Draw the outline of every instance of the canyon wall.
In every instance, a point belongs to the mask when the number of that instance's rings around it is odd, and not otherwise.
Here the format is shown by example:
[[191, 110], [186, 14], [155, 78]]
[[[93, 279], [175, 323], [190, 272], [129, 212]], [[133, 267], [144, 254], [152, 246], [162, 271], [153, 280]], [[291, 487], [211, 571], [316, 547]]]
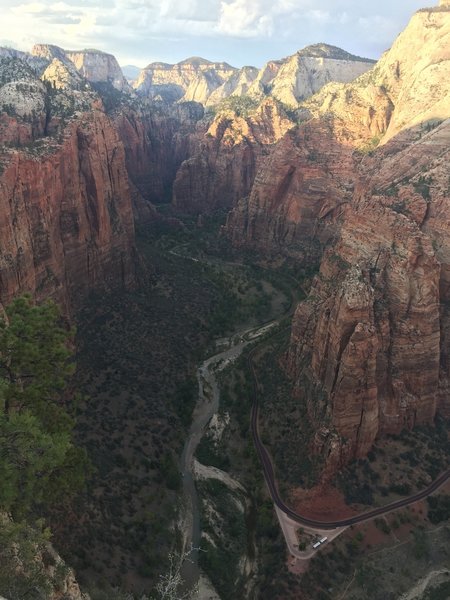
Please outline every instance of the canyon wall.
[[303, 262], [317, 261], [320, 257], [323, 245], [334, 235], [337, 216], [352, 197], [355, 162], [351, 149], [341, 146], [333, 137], [329, 125], [325, 122], [317, 121], [288, 131], [272, 149], [257, 173], [249, 196], [242, 196], [228, 215], [226, 230], [236, 248], [248, 247], [263, 253], [268, 256], [279, 253], [293, 257]]
[[[52, 296], [67, 304], [99, 286], [128, 286], [133, 284], [134, 216], [142, 225], [155, 218], [154, 203], [172, 199], [175, 210], [196, 215], [230, 208], [225, 232], [237, 248], [251, 248], [267, 255], [288, 255], [307, 267], [324, 257], [309, 298], [297, 308], [285, 367], [295, 380], [296, 393], [305, 397], [317, 430], [316, 448], [339, 464], [367, 452], [377, 435], [432, 421], [437, 410], [450, 415], [450, 326], [449, 322], [450, 264], [447, 152], [450, 109], [450, 21], [445, 5], [419, 12], [376, 66], [349, 84], [330, 83], [293, 111], [271, 96], [205, 116], [203, 107], [194, 101], [170, 105], [140, 99], [122, 87], [115, 62], [98, 52], [95, 59], [87, 52], [74, 54], [51, 46], [38, 46], [26, 61], [21, 53], [1, 52], [0, 132], [3, 142], [0, 173], [1, 301], [6, 303], [16, 294], [28, 290], [40, 298]], [[175, 65], [152, 65], [140, 83], [184, 86], [195, 99], [196, 77], [215, 69], [217, 81], [208, 93], [221, 97], [240, 87], [241, 91], [289, 89], [299, 101], [301, 65], [321, 63], [325, 71], [332, 60], [353, 77], [370, 66], [368, 62], [320, 44], [283, 61], [273, 61], [257, 74], [249, 68], [238, 71], [221, 62], [218, 66], [198, 58]], [[98, 78], [106, 85], [104, 103], [92, 85]], [[324, 70], [316, 82], [318, 88], [328, 77]]]
[[336, 47], [325, 44], [315, 44], [283, 59], [269, 62], [261, 69], [249, 66], [238, 69], [225, 63], [214, 63], [198, 57], [193, 57], [176, 64], [152, 63], [142, 70], [133, 86], [139, 95], [151, 98], [160, 98], [167, 102], [186, 101], [196, 101], [208, 106], [214, 106], [230, 96], [249, 96], [260, 101], [267, 97], [272, 97], [291, 107], [296, 107], [298, 103], [320, 90], [323, 86], [331, 81], [342, 82], [350, 82], [373, 66], [374, 61], [357, 57]]
[[67, 312], [93, 289], [132, 285], [134, 280], [134, 226], [129, 184], [123, 144], [99, 97], [89, 86], [80, 88], [81, 77], [70, 62], [54, 47], [41, 47], [38, 56], [25, 61], [19, 56], [0, 56], [0, 134], [2, 142], [0, 157], [0, 303], [9, 303], [17, 294], [28, 292], [39, 300], [51, 297], [64, 305]]
[[68, 306], [70, 299], [75, 301], [92, 289], [105, 286], [130, 285], [133, 281], [134, 227], [124, 150], [116, 131], [103, 111], [95, 108], [66, 127], [60, 143], [38, 146], [36, 140], [26, 149], [17, 149], [2, 156], [2, 173], [0, 177], [0, 238], [2, 242], [0, 269], [1, 302], [7, 303], [18, 293], [29, 292], [39, 299], [52, 297]]
[[134, 196], [140, 221], [144, 218], [143, 211], [149, 210], [149, 202], [154, 203], [169, 202], [172, 197], [172, 186], [181, 163], [194, 154], [208, 125], [202, 123], [204, 112], [202, 105], [194, 102], [187, 102], [168, 107], [164, 107], [156, 105], [133, 110], [121, 109], [114, 114], [114, 124], [125, 147], [127, 172], [136, 192]]
[[295, 394], [306, 403], [316, 432], [313, 450], [325, 456], [330, 474], [353, 458], [365, 456], [378, 436], [434, 421], [437, 412], [449, 417], [449, 339], [449, 270], [450, 258], [448, 165], [450, 141], [450, 111], [448, 83], [450, 79], [450, 22], [448, 10], [434, 9], [419, 11], [375, 68], [350, 84], [329, 84], [301, 106], [303, 124], [285, 134], [256, 173], [249, 197], [242, 197], [229, 215], [226, 231], [236, 247], [251, 247], [267, 255], [293, 256], [306, 265], [323, 253], [319, 274], [315, 278], [308, 299], [297, 307], [285, 367], [294, 382]]
[[209, 213], [218, 208], [232, 208], [239, 198], [246, 197], [250, 192], [258, 168], [264, 161], [269, 152], [269, 148], [279, 141], [284, 134], [295, 125], [276, 101], [269, 98], [248, 115], [237, 116], [236, 112], [228, 111], [220, 112], [205, 132], [201, 132], [193, 148], [197, 150], [181, 166], [177, 173], [173, 188], [173, 204], [181, 211], [191, 213]]
[[438, 127], [413, 144], [398, 150], [398, 138], [373, 157], [367, 157], [360, 166], [361, 177], [356, 186], [353, 202], [347, 206], [338, 238], [326, 251], [307, 301], [299, 305], [294, 316], [286, 367], [295, 382], [296, 393], [306, 401], [310, 416], [317, 429], [316, 447], [336, 469], [352, 458], [365, 456], [378, 436], [433, 421], [437, 410], [448, 416], [448, 294], [449, 236], [443, 232], [449, 218], [446, 166], [449, 156], [450, 127], [446, 124]]

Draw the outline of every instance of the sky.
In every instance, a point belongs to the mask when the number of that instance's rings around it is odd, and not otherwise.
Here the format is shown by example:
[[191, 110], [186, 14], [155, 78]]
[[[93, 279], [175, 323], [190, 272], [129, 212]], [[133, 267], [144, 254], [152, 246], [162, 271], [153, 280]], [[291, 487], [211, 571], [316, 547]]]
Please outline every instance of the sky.
[[253, 65], [260, 68], [267, 60], [285, 57], [310, 44], [321, 42], [332, 44], [358, 55], [376, 59], [389, 47], [417, 9], [427, 5], [438, 4], [437, 0], [285, 0], [73, 0], [50, 1], [1, 0], [0, 33], [0, 44], [29, 51], [34, 43], [52, 43], [71, 50], [95, 48], [114, 54], [121, 65], [132, 64], [142, 67], [153, 61], [174, 63], [191, 56], [200, 56], [215, 61], [226, 61], [235, 66]]

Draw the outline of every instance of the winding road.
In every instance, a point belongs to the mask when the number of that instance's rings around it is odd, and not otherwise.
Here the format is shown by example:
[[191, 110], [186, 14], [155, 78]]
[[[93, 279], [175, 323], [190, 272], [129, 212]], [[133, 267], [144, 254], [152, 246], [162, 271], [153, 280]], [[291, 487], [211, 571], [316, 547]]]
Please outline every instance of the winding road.
[[[236, 359], [246, 346], [267, 333], [269, 329], [278, 325], [293, 311], [295, 302], [292, 296], [288, 307], [280, 318], [262, 325], [239, 333], [230, 339], [230, 347], [205, 360], [198, 369], [199, 391], [199, 398], [189, 436], [185, 445], [181, 461], [185, 497], [189, 499], [192, 520], [186, 532], [186, 541], [192, 545], [194, 549], [190, 562], [190, 579], [196, 579], [198, 575], [198, 552], [195, 548], [199, 546], [201, 534], [199, 518], [199, 503], [193, 475], [193, 457], [210, 418], [218, 410], [220, 390], [214, 372], [222, 369], [226, 363]], [[259, 435], [259, 384], [252, 357], [261, 345], [257, 343], [248, 355], [247, 362], [253, 381], [253, 398], [251, 414], [251, 428], [253, 440], [262, 466], [265, 480], [276, 509], [293, 521], [301, 525], [319, 530], [333, 530], [369, 521], [399, 509], [407, 507], [430, 496], [445, 484], [450, 478], [450, 468], [437, 477], [432, 483], [420, 492], [381, 507], [378, 507], [348, 518], [332, 521], [322, 521], [309, 518], [295, 511], [286, 505], [280, 495], [277, 484], [272, 460]], [[179, 254], [173, 249], [171, 253], [182, 258], [199, 262], [199, 259]]]
[[391, 512], [411, 505], [430, 496], [445, 484], [450, 478], [450, 468], [445, 471], [428, 486], [421, 491], [408, 497], [345, 519], [330, 521], [321, 521], [308, 518], [296, 512], [287, 506], [280, 496], [276, 481], [273, 463], [269, 454], [259, 436], [259, 406], [258, 393], [259, 385], [253, 361], [253, 356], [258, 346], [250, 352], [247, 360], [248, 366], [252, 374], [253, 384], [253, 401], [251, 415], [251, 427], [254, 444], [262, 465], [265, 479], [272, 499], [277, 508], [294, 521], [302, 525], [323, 530], [330, 530], [362, 523]]

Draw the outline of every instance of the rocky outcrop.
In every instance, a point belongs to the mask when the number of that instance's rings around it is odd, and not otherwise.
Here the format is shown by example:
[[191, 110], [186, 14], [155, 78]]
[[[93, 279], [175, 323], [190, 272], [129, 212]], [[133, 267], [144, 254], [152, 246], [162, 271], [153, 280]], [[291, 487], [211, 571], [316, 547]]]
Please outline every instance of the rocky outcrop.
[[222, 101], [231, 96], [243, 96], [247, 95], [253, 83], [256, 79], [258, 75], [258, 68], [247, 66], [232, 74], [223, 84], [210, 94], [206, 101], [206, 106], [214, 106], [221, 103]]
[[[48, 64], [52, 64], [61, 68], [61, 64], [65, 65], [70, 70], [76, 69], [80, 77], [91, 83], [98, 83], [109, 84], [118, 91], [124, 91], [131, 92], [131, 88], [124, 77], [120, 67], [115, 57], [110, 54], [96, 50], [67, 51], [57, 46], [46, 44], [35, 44], [30, 52], [34, 56], [46, 60]], [[56, 59], [57, 63], [53, 63]]]
[[402, 131], [422, 124], [440, 122], [450, 114], [450, 97], [443, 89], [443, 82], [448, 81], [450, 76], [450, 21], [448, 12], [435, 9], [423, 9], [414, 15], [405, 31], [401, 33], [389, 51], [382, 57], [373, 70], [363, 75], [351, 85], [331, 84], [323, 88], [319, 94], [303, 105], [315, 117], [326, 115], [333, 119], [336, 136], [344, 143], [360, 146], [370, 140], [376, 145], [380, 142], [385, 143]]
[[16, 50], [12, 48], [6, 47], [0, 47], [0, 61], [4, 63], [5, 62], [14, 60], [15, 61], [19, 61], [28, 65], [29, 68], [33, 71], [34, 75], [40, 75], [42, 72], [48, 65], [50, 61], [44, 57], [34, 56], [29, 53]]
[[10, 151], [2, 157], [3, 168], [0, 178], [0, 237], [1, 241], [0, 278], [0, 301], [7, 304], [18, 293], [30, 292], [39, 299], [52, 297], [68, 306], [70, 300], [75, 302], [92, 289], [105, 286], [130, 285], [133, 280], [133, 255], [134, 229], [124, 150], [110, 121], [100, 109], [93, 108], [91, 112], [72, 122], [65, 131], [62, 141], [53, 145], [45, 139], [33, 142], [33, 147]]
[[[23, 522], [18, 525], [13, 522], [10, 516], [4, 513], [0, 513], [0, 527], [3, 542], [0, 552], [2, 570], [1, 591], [15, 598], [26, 597], [30, 590], [39, 588], [41, 596], [51, 600], [90, 600], [89, 594], [82, 592], [72, 569], [67, 566], [53, 546], [34, 530], [32, 526], [24, 526]], [[5, 600], [1, 594], [0, 600]], [[13, 527], [17, 528], [15, 533]]]
[[81, 90], [87, 87], [85, 82], [73, 65], [66, 61], [56, 58], [54, 58], [47, 68], [46, 68], [41, 77], [43, 81], [47, 82], [55, 89]]
[[[182, 163], [194, 153], [197, 146], [197, 140], [206, 127], [200, 124], [205, 112], [201, 104], [190, 102], [163, 108], [157, 106], [140, 110], [120, 110], [114, 117], [115, 126], [125, 147], [127, 171], [131, 180], [139, 194], [136, 198], [135, 207], [140, 216], [139, 221], [146, 220], [145, 212], [147, 209], [147, 218], [151, 218], [148, 202], [160, 203], [171, 200], [173, 183], [178, 169]], [[143, 197], [147, 205], [140, 202]]]
[[268, 148], [277, 142], [294, 124], [286, 115], [281, 107], [273, 99], [268, 99], [248, 116], [238, 116], [230, 111], [219, 113], [210, 126], [205, 135], [201, 135], [198, 141], [198, 151], [190, 158], [183, 163], [177, 173], [173, 189], [173, 203], [180, 210], [190, 213], [211, 212], [217, 208], [232, 207], [239, 198], [246, 197], [251, 190], [256, 172], [268, 153]]
[[289, 106], [296, 107], [300, 102], [316, 93], [325, 85], [330, 82], [336, 82], [349, 83], [373, 67], [375, 61], [354, 56], [338, 48], [324, 44], [317, 44], [308, 47], [280, 61], [268, 63], [262, 70], [255, 82], [249, 89], [249, 95], [260, 98], [268, 94]]
[[84, 50], [74, 52], [66, 51], [66, 55], [70, 61], [74, 64], [81, 76], [93, 83], [110, 83], [117, 91], [131, 90], [125, 78], [115, 57], [110, 54], [96, 50]]
[[260, 101], [266, 97], [271, 96], [288, 105], [296, 107], [300, 101], [314, 94], [330, 81], [349, 82], [373, 67], [374, 61], [354, 56], [338, 48], [321, 43], [304, 49], [285, 59], [267, 63], [260, 72], [254, 67], [246, 66], [239, 70], [225, 63], [214, 63], [195, 57], [174, 65], [162, 63], [152, 63], [143, 70], [134, 86], [139, 94], [151, 98], [159, 97], [169, 102], [181, 101], [196, 101], [209, 106], [214, 106], [230, 96], [244, 96], [249, 95]]
[[134, 86], [139, 95], [152, 98], [161, 98], [169, 102], [178, 101], [194, 101], [205, 104], [210, 95], [238, 70], [226, 63], [214, 63], [198, 57], [192, 57], [174, 65], [163, 63], [151, 63], [141, 72]]
[[325, 453], [333, 467], [339, 467], [351, 458], [364, 456], [378, 435], [398, 432], [422, 423], [432, 423], [437, 410], [448, 411], [445, 400], [448, 389], [448, 344], [448, 324], [445, 274], [448, 270], [448, 236], [443, 236], [439, 215], [443, 214], [447, 191], [443, 178], [449, 156], [450, 125], [444, 124], [414, 143], [405, 138], [403, 148], [398, 150], [400, 139], [394, 140], [373, 157], [366, 158], [360, 167], [361, 178], [356, 185], [354, 201], [346, 208], [338, 241], [327, 249], [308, 301], [299, 306], [294, 317], [287, 367], [296, 382], [297, 393], [306, 400], [311, 418], [317, 427], [316, 448]]
[[250, 247], [267, 255], [280, 253], [289, 255], [303, 262], [316, 262], [320, 258], [323, 246], [335, 232], [335, 225], [337, 217], [352, 197], [353, 186], [352, 182], [355, 165], [352, 149], [342, 147], [333, 137], [327, 122], [313, 122], [300, 128], [293, 129], [284, 135], [261, 164], [257, 172], [250, 194], [242, 196], [228, 216], [226, 230], [235, 247]]
[[304, 105], [300, 116], [307, 121], [284, 135], [258, 170], [248, 198], [242, 197], [230, 214], [226, 229], [235, 246], [249, 246], [269, 254], [292, 255], [307, 266], [324, 252], [320, 268], [307, 301], [300, 304], [294, 316], [286, 369], [295, 382], [295, 393], [305, 401], [317, 433], [313, 449], [327, 457], [328, 475], [355, 457], [364, 457], [378, 436], [433, 421], [437, 411], [449, 415], [450, 338], [448, 168], [450, 141], [450, 108], [448, 104], [449, 32], [450, 23], [446, 11], [429, 9], [416, 13], [409, 26], [373, 70], [349, 85], [330, 84]]

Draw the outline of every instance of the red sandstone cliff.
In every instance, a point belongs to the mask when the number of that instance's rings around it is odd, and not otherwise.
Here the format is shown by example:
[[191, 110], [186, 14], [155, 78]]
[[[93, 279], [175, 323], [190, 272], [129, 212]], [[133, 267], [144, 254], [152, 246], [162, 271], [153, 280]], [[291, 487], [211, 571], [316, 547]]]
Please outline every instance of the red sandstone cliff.
[[[134, 228], [123, 146], [111, 122], [101, 109], [93, 107], [91, 111], [72, 120], [65, 130], [61, 142], [45, 139], [37, 140], [26, 148], [13, 150], [2, 156], [2, 172], [0, 178], [0, 228], [1, 250], [0, 275], [0, 300], [7, 303], [17, 294], [27, 291], [39, 298], [53, 297], [66, 304], [71, 300], [75, 300], [91, 289], [105, 286], [128, 285], [133, 281], [133, 256]], [[13, 123], [9, 120], [9, 127], [13, 130]]]
[[173, 203], [180, 210], [191, 213], [210, 212], [217, 208], [232, 207], [239, 198], [247, 196], [252, 187], [255, 175], [268, 153], [268, 149], [278, 141], [294, 124], [285, 114], [277, 102], [272, 99], [267, 99], [253, 112], [247, 116], [238, 116], [230, 111], [219, 113], [210, 126], [205, 135], [201, 131], [197, 141], [197, 151], [182, 164], [176, 176], [173, 189]]
[[160, 107], [156, 105], [134, 110], [122, 108], [114, 114], [114, 124], [124, 145], [128, 175], [138, 194], [134, 194], [136, 211], [139, 220], [145, 219], [144, 214], [149, 208], [148, 202], [158, 203], [170, 200], [172, 196], [172, 187], [178, 169], [184, 160], [188, 159], [195, 151], [197, 146], [198, 130], [203, 134], [205, 127], [200, 122], [204, 114], [203, 107], [193, 101], [169, 107]]
[[377, 436], [422, 423], [432, 423], [437, 411], [449, 416], [450, 335], [449, 286], [450, 273], [450, 216], [448, 175], [450, 139], [448, 82], [450, 78], [450, 12], [429, 10], [415, 14], [410, 25], [371, 73], [348, 85], [331, 84], [305, 104], [307, 122], [284, 136], [258, 171], [249, 198], [242, 198], [229, 216], [226, 230], [236, 246], [248, 245], [268, 253], [284, 253], [308, 262], [313, 254], [311, 247], [327, 248], [308, 299], [297, 307], [285, 366], [295, 381], [296, 394], [304, 399], [316, 429], [315, 450], [327, 457], [329, 472], [367, 453]]
[[444, 124], [398, 151], [399, 139], [387, 144], [382, 150], [362, 162], [353, 202], [346, 210], [338, 241], [328, 248], [308, 299], [298, 307], [294, 317], [287, 367], [296, 382], [297, 393], [306, 398], [311, 418], [319, 430], [316, 440], [317, 449], [325, 453], [333, 464], [344, 464], [349, 458], [365, 455], [379, 434], [398, 433], [403, 428], [422, 423], [432, 423], [437, 410], [448, 414], [449, 337], [448, 294], [449, 245], [448, 224], [449, 218], [447, 168], [450, 151], [450, 125]]
[[342, 212], [342, 207], [352, 199], [355, 160], [351, 148], [342, 147], [333, 136], [329, 124], [325, 121], [313, 121], [306, 125], [292, 130], [285, 134], [259, 168], [249, 196], [241, 198], [229, 214], [226, 229], [235, 247], [251, 247], [269, 254], [280, 252], [293, 256], [302, 261], [320, 257], [322, 245], [334, 234], [337, 216]]

